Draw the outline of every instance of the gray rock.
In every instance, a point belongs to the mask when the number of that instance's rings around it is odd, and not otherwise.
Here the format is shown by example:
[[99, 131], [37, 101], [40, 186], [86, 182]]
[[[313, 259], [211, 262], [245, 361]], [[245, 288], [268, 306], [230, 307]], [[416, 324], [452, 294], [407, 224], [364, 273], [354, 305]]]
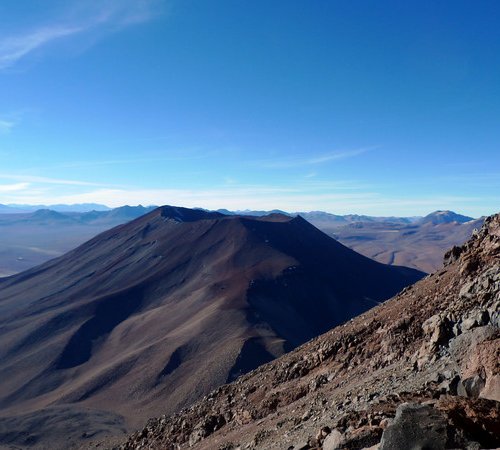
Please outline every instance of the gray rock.
[[482, 310], [477, 310], [472, 313], [469, 317], [462, 322], [461, 327], [462, 332], [467, 331], [473, 328], [482, 326], [486, 325], [489, 321], [489, 315], [488, 311]]
[[457, 391], [458, 395], [465, 397], [474, 398], [479, 398], [481, 392], [485, 385], [485, 381], [479, 376], [477, 374], [476, 376], [468, 378], [459, 382], [457, 387]]
[[490, 314], [490, 321], [491, 325], [497, 327], [495, 328], [500, 328], [500, 305], [496, 305], [495, 307], [491, 309]]
[[323, 450], [334, 450], [338, 449], [342, 441], [343, 436], [341, 432], [336, 429], [334, 429], [325, 439], [323, 443]]
[[486, 325], [486, 326], [475, 328], [460, 335], [455, 338], [450, 340], [449, 345], [449, 351], [453, 360], [460, 366], [469, 353], [474, 350], [477, 345], [482, 342], [489, 339], [496, 334], [497, 328], [491, 325]]
[[422, 324], [422, 328], [424, 332], [429, 338], [430, 343], [436, 345], [440, 345], [446, 343], [451, 336], [451, 324], [447, 318], [438, 314], [433, 316], [428, 319]]
[[396, 416], [393, 422], [383, 433], [380, 445], [380, 450], [408, 450], [412, 449], [441, 450], [445, 449], [447, 438], [446, 420], [440, 413], [430, 406], [411, 403], [407, 403], [399, 406], [396, 412]]
[[470, 281], [465, 283], [464, 283], [459, 293], [460, 297], [463, 298], [470, 298], [473, 296], [475, 285], [475, 281]]

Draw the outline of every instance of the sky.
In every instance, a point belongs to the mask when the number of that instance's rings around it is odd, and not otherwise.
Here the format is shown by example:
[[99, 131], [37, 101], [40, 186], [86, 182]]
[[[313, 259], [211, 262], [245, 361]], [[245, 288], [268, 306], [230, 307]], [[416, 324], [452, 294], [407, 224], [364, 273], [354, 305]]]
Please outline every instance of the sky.
[[414, 216], [445, 208], [476, 217], [500, 211], [500, 3], [496, 0], [469, 1], [359, 0], [1, 0], [0, 5], [0, 204], [102, 203], [109, 206], [167, 204], [191, 207], [299, 211], [323, 210], [331, 213]]

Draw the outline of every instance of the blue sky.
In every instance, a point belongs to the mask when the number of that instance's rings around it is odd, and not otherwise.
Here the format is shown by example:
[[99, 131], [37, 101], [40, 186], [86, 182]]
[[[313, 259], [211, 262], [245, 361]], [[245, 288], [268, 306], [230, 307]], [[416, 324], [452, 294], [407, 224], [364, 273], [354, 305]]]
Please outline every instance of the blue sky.
[[500, 9], [499, 1], [422, 1], [251, 0], [85, 0], [2, 0], [0, 7], [0, 203], [41, 204], [95, 202], [116, 206], [124, 204], [170, 204], [211, 208], [308, 210], [379, 215], [421, 215], [437, 209], [451, 209], [475, 216], [497, 212], [500, 205]]

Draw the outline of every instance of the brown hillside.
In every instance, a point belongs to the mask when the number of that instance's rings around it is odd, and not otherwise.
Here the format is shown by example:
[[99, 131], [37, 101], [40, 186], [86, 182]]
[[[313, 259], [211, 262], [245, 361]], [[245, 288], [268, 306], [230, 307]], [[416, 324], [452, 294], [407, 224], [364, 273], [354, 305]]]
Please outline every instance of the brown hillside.
[[393, 449], [498, 448], [500, 444], [500, 214], [486, 219], [484, 226], [467, 243], [448, 252], [444, 270], [427, 277], [389, 301], [311, 341], [292, 352], [238, 379], [235, 383], [221, 387], [191, 407], [178, 414], [150, 420], [146, 428], [130, 437], [120, 449], [289, 449]]

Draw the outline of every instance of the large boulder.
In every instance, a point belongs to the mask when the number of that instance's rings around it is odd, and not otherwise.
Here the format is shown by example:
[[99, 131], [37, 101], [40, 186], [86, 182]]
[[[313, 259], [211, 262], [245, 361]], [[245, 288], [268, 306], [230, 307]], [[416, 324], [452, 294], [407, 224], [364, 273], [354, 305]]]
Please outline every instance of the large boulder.
[[383, 433], [380, 446], [380, 450], [402, 450], [415, 449], [438, 450], [444, 450], [446, 445], [447, 437], [447, 429], [446, 421], [442, 414], [430, 406], [412, 403], [404, 403], [398, 407], [395, 418], [392, 423]]

